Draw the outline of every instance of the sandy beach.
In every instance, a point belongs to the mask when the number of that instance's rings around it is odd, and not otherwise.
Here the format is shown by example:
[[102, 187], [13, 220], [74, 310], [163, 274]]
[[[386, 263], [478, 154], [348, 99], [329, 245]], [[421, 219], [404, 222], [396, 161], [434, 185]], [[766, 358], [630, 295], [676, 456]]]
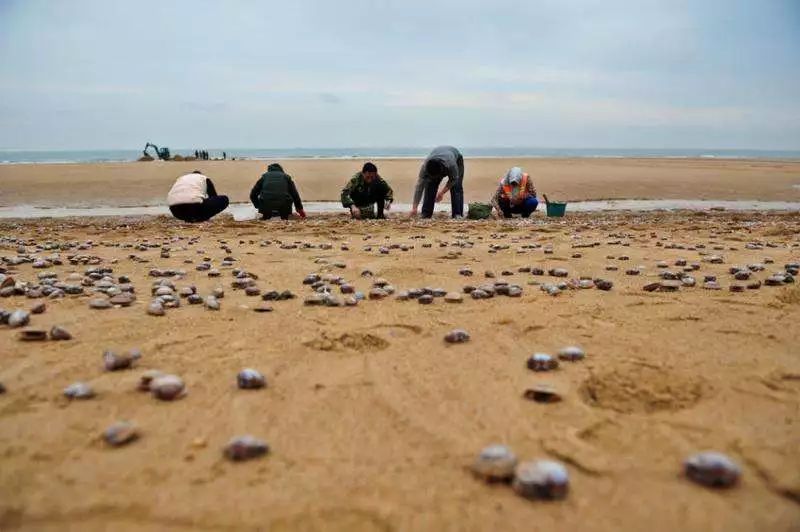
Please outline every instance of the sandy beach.
[[[800, 327], [800, 289], [796, 284], [731, 292], [731, 265], [764, 264], [750, 279], [763, 281], [800, 257], [799, 213], [717, 213], [585, 214], [507, 222], [398, 221], [355, 223], [337, 215], [300, 222], [234, 222], [226, 216], [192, 227], [165, 217], [10, 221], [0, 222], [0, 251], [7, 274], [32, 289], [44, 271], [69, 284], [93, 267], [111, 268], [110, 277], [129, 276], [137, 297], [132, 306], [91, 310], [91, 281], [83, 294], [43, 300], [19, 295], [0, 299], [4, 310], [25, 309], [45, 300], [47, 311], [31, 317], [30, 329], [64, 326], [75, 337], [70, 341], [21, 342], [16, 329], [0, 326], [0, 471], [0, 530], [508, 530], [794, 530], [800, 520], [800, 424]], [[116, 165], [2, 168], [3, 201], [129, 201], [121, 191], [136, 189], [135, 198], [158, 197], [179, 168], [200, 167], [240, 195], [258, 164], [230, 162], [217, 164]], [[785, 197], [796, 165], [757, 163], [653, 162], [537, 161], [529, 166], [556, 195], [626, 196], [631, 188], [558, 179], [585, 165], [609, 168], [608, 179], [630, 179], [642, 169], [645, 184], [660, 181], [676, 165], [727, 177], [661, 193], [746, 197]], [[365, 294], [377, 278], [386, 278], [398, 291], [430, 286], [461, 293], [465, 286], [506, 280], [523, 288], [522, 298], [465, 299], [462, 303], [366, 300], [353, 307], [308, 307], [302, 301], [313, 292], [302, 280], [310, 273], [340, 275]], [[471, 476], [468, 468], [482, 447], [504, 442], [523, 460], [546, 458], [564, 463], [570, 475], [570, 493], [564, 501], [529, 501], [502, 484], [489, 485]], [[154, 269], [186, 271], [170, 279], [178, 289], [193, 285], [204, 298], [217, 286], [226, 290], [219, 312], [185, 302], [160, 317], [147, 315]], [[728, 490], [705, 488], [682, 475], [682, 460], [702, 449], [724, 452], [743, 469], [739, 485]], [[179, 401], [161, 402], [136, 389], [141, 374], [152, 368], [182, 376], [189, 393]], [[571, 343], [585, 348], [586, 359], [543, 374], [526, 369], [526, 359], [534, 352], [552, 353]], [[271, 445], [268, 456], [239, 464], [224, 459], [221, 449], [231, 437], [250, 433]], [[297, 164], [310, 182], [324, 183], [328, 199], [355, 163], [305, 161]], [[672, 292], [644, 291], [665, 270], [680, 272], [679, 259], [699, 263], [697, 286]], [[234, 267], [254, 274], [261, 292], [291, 290], [297, 299], [267, 302], [232, 288]], [[541, 284], [585, 277], [612, 280], [613, 289], [567, 289], [554, 298], [540, 290]], [[99, 435], [120, 419], [136, 423], [142, 436], [128, 445], [111, 449]], [[134, 370], [104, 372], [102, 351], [135, 348], [143, 353]], [[247, 366], [260, 370], [269, 381], [266, 390], [237, 390], [236, 373]], [[561, 393], [562, 401], [544, 405], [522, 398], [525, 389], [545, 382]], [[88, 382], [98, 394], [93, 400], [69, 401], [61, 391], [74, 381]], [[55, 257], [63, 263], [38, 270], [11, 257]], [[483, 161], [486, 182], [467, 193], [474, 198], [490, 190], [489, 174], [505, 162]], [[467, 329], [470, 342], [448, 346], [442, 337], [453, 328]], [[566, 279], [532, 274], [524, 268], [567, 268]], [[194, 268], [206, 259], [222, 272], [218, 279]], [[388, 174], [415, 166], [411, 161], [384, 162]], [[716, 275], [721, 291], [702, 289], [705, 275]], [[81, 186], [58, 180], [72, 170]], [[697, 176], [684, 173], [676, 180], [689, 186]], [[260, 304], [271, 304], [273, 312], [253, 312]], [[119, 191], [103, 186], [108, 179], [120, 184]], [[642, 267], [640, 276], [625, 275], [625, 270]], [[91, 265], [78, 263], [81, 257], [97, 257]], [[458, 274], [465, 266], [475, 273], [470, 278]], [[40, 175], [42, 188], [26, 181]]]
[[[0, 0], [0, 507], [0, 532], [800, 532], [800, 75], [800, 2], [633, 2], [622, 0], [491, 2], [201, 2], [182, 0], [142, 2]], [[420, 172], [424, 177], [428, 205], [413, 205]]]
[[[560, 200], [635, 199], [683, 199], [800, 201], [800, 161], [782, 161], [715, 159], [628, 159], [468, 158], [466, 162], [465, 201], [487, 201], [500, 179], [511, 166], [519, 165], [529, 172], [539, 192]], [[267, 161], [215, 161], [173, 162], [154, 161], [139, 163], [0, 165], [0, 206], [27, 205], [58, 207], [160, 205], [165, 201], [166, 194], [177, 176], [199, 169], [213, 179], [219, 192], [228, 195], [232, 202], [248, 202], [251, 187], [266, 168]], [[335, 159], [293, 159], [280, 161], [287, 172], [293, 176], [304, 201], [337, 201], [342, 187], [353, 173], [359, 170], [364, 161]], [[420, 164], [416, 159], [378, 159], [379, 172], [394, 188], [396, 201], [410, 204]]]

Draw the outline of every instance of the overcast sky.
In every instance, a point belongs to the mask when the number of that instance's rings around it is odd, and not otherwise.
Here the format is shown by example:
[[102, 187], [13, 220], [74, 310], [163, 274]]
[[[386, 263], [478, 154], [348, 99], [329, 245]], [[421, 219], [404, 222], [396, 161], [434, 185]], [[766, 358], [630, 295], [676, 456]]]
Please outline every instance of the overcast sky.
[[800, 0], [529, 0], [525, 1], [309, 0], [203, 2], [196, 0], [0, 0], [0, 147], [32, 149], [139, 148], [148, 140], [173, 147], [285, 148], [290, 147], [410, 147], [449, 144], [466, 147], [701, 148], [800, 149]]

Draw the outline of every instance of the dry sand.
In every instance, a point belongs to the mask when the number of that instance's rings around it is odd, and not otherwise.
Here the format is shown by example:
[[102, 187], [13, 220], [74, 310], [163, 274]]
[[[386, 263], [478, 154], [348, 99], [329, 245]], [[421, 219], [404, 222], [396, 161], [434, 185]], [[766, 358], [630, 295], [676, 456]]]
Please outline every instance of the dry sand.
[[[9, 390], [0, 397], [0, 530], [537, 530], [666, 531], [796, 530], [800, 519], [800, 287], [764, 287], [738, 294], [693, 288], [674, 293], [645, 293], [641, 287], [657, 277], [656, 261], [701, 260], [700, 250], [666, 249], [656, 244], [707, 245], [706, 252], [724, 255], [725, 264], [703, 264], [697, 275], [716, 274], [727, 290], [730, 266], [775, 259], [768, 272], [800, 258], [800, 214], [676, 214], [572, 216], [561, 222], [539, 218], [528, 222], [349, 222], [338, 216], [299, 223], [263, 222], [235, 223], [224, 217], [204, 225], [186, 226], [169, 219], [2, 222], [0, 236], [25, 239], [29, 254], [46, 241], [93, 241], [90, 250], [64, 249], [59, 255], [96, 255], [117, 274], [132, 277], [139, 299], [132, 307], [90, 311], [86, 296], [47, 301], [47, 312], [32, 319], [33, 327], [65, 326], [76, 338], [67, 342], [22, 343], [13, 331], [0, 327], [0, 380]], [[359, 276], [367, 268], [402, 289], [432, 285], [452, 290], [483, 282], [483, 272], [531, 266], [568, 268], [571, 276], [601, 276], [615, 281], [613, 291], [576, 290], [551, 298], [529, 282], [552, 280], [519, 272], [506, 278], [525, 287], [524, 297], [422, 306], [413, 301], [365, 301], [355, 308], [303, 308], [305, 273], [332, 271], [367, 291], [371, 281]], [[487, 485], [473, 478], [466, 469], [481, 447], [494, 442], [508, 443], [522, 459], [549, 457], [565, 463], [571, 476], [571, 494], [561, 502], [533, 502], [517, 497], [508, 486]], [[227, 289], [219, 313], [184, 304], [161, 318], [145, 315], [154, 267], [188, 270], [177, 286], [195, 284], [203, 296], [218, 285]], [[220, 241], [230, 245], [237, 266], [258, 274], [261, 289], [292, 289], [301, 299], [274, 303], [273, 313], [259, 314], [249, 310], [261, 301], [232, 289], [230, 268], [216, 281], [193, 267], [207, 255], [216, 267], [225, 256]], [[707, 448], [727, 453], [743, 466], [742, 484], [725, 492], [694, 485], [681, 476], [681, 461], [690, 453]], [[188, 384], [188, 397], [170, 404], [134, 390], [140, 374], [150, 367], [182, 375]], [[547, 375], [526, 370], [525, 359], [535, 351], [552, 352], [573, 342], [586, 348], [588, 358]], [[220, 449], [231, 436], [246, 433], [263, 438], [273, 447], [269, 456], [245, 464], [224, 461]], [[125, 448], [108, 449], [97, 437], [106, 426], [123, 418], [138, 423], [143, 437]], [[103, 373], [102, 350], [141, 347], [144, 356], [135, 370]], [[551, 383], [563, 392], [563, 402], [545, 405], [522, 400], [523, 389], [537, 382]], [[259, 391], [237, 390], [234, 375], [245, 366], [265, 372], [270, 387]], [[77, 379], [90, 382], [100, 395], [94, 400], [69, 403], [60, 390]], [[161, 192], [180, 165], [152, 166], [148, 177]], [[468, 329], [473, 339], [465, 345], [447, 346], [441, 337], [456, 326]], [[161, 260], [158, 247], [141, 252], [126, 245], [144, 242], [170, 246], [171, 258]], [[662, 176], [672, 164], [698, 165], [698, 172], [715, 172], [713, 163], [659, 162]], [[26, 264], [13, 268], [18, 280], [33, 280], [40, 271]], [[3, 308], [28, 308], [36, 301], [19, 297], [0, 300]], [[413, 245], [413, 250], [378, 254], [378, 245]], [[63, 278], [87, 267], [67, 265], [49, 268]], [[0, 240], [0, 256], [17, 255], [17, 244]], [[208, 164], [208, 168], [254, 169], [253, 163]], [[554, 245], [553, 255], [520, 247], [532, 243]], [[279, 249], [278, 242], [310, 242], [312, 248]], [[645, 265], [642, 277], [624, 276], [624, 268]], [[588, 164], [538, 161], [547, 168]], [[129, 176], [136, 165], [107, 166]], [[753, 251], [744, 247], [751, 240], [772, 246]], [[476, 271], [472, 279], [456, 274], [463, 265]], [[489, 244], [507, 244], [510, 248], [490, 254]], [[593, 242], [599, 246], [573, 250], [573, 244]], [[771, 186], [754, 186], [742, 190], [773, 191]], [[471, 249], [452, 245], [465, 240], [475, 243]], [[604, 271], [605, 264], [618, 264], [619, 272]], [[351, 163], [336, 163], [346, 175]], [[133, 262], [132, 253], [150, 262]], [[330, 266], [344, 260], [345, 270]]]
[[[530, 173], [539, 191], [561, 200], [618, 199], [683, 199], [800, 201], [800, 161], [713, 160], [709, 159], [526, 159], [481, 158], [466, 160], [465, 197], [467, 201], [487, 201], [509, 167], [519, 165]], [[229, 195], [233, 202], [248, 201], [250, 188], [268, 165], [263, 161], [219, 161], [169, 162], [156, 161], [144, 163], [20, 165], [0, 165], [0, 206], [22, 205], [71, 207], [76, 206], [130, 206], [162, 204], [176, 176], [198, 169], [211, 177], [220, 193]], [[338, 200], [341, 188], [353, 173], [360, 169], [363, 161], [326, 159], [320, 160], [281, 160], [286, 171], [293, 175], [303, 199], [309, 201]], [[411, 201], [420, 161], [413, 159], [377, 160], [381, 174], [394, 187], [396, 200], [407, 204]]]

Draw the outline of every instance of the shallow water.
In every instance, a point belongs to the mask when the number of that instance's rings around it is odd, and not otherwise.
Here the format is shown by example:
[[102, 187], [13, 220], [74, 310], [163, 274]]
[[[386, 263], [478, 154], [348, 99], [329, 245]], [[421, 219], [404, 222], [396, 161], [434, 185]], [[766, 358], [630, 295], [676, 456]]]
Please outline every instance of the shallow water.
[[[623, 211], [685, 210], [704, 211], [715, 209], [722, 209], [730, 211], [800, 211], [800, 202], [731, 200], [604, 200], [600, 201], [581, 201], [568, 203], [567, 212]], [[103, 216], [169, 215], [169, 209], [165, 206], [62, 208], [39, 207], [27, 205], [21, 205], [12, 207], [0, 207], [0, 218], [49, 218]], [[303, 204], [307, 213], [315, 214], [346, 213], [338, 202], [308, 202]], [[237, 203], [230, 206], [225, 212], [233, 215], [235, 220], [250, 220], [256, 218], [258, 212], [248, 203]], [[410, 212], [411, 204], [394, 204], [390, 212], [404, 214]], [[450, 212], [449, 204], [436, 205], [436, 212]], [[541, 210], [544, 211], [544, 205], [540, 205]]]

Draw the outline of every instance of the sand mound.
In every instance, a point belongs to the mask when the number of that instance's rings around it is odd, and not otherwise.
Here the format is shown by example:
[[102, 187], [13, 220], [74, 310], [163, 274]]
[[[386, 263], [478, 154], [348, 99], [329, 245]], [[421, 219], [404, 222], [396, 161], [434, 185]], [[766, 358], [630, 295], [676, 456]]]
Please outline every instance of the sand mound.
[[293, 531], [297, 530], [320, 531], [340, 530], [342, 531], [359, 530], [367, 532], [372, 531], [393, 531], [391, 524], [384, 520], [375, 512], [352, 508], [336, 508], [314, 513], [306, 512], [288, 517], [278, 518], [269, 523], [269, 529], [276, 531]]
[[786, 289], [779, 293], [776, 297], [778, 301], [785, 304], [796, 305], [800, 304], [800, 285], [796, 285], [791, 288]]
[[347, 333], [337, 336], [328, 334], [323, 332], [320, 336], [303, 344], [307, 346], [322, 351], [331, 351], [352, 350], [360, 352], [379, 351], [386, 349], [390, 344], [382, 338], [373, 334], [351, 333]]
[[674, 411], [690, 407], [694, 405], [710, 392], [702, 378], [678, 374], [666, 369], [658, 369], [642, 366], [619, 367], [613, 371], [593, 375], [586, 380], [581, 387], [581, 393], [585, 402], [591, 406], [623, 413], [648, 413], [666, 410]]

